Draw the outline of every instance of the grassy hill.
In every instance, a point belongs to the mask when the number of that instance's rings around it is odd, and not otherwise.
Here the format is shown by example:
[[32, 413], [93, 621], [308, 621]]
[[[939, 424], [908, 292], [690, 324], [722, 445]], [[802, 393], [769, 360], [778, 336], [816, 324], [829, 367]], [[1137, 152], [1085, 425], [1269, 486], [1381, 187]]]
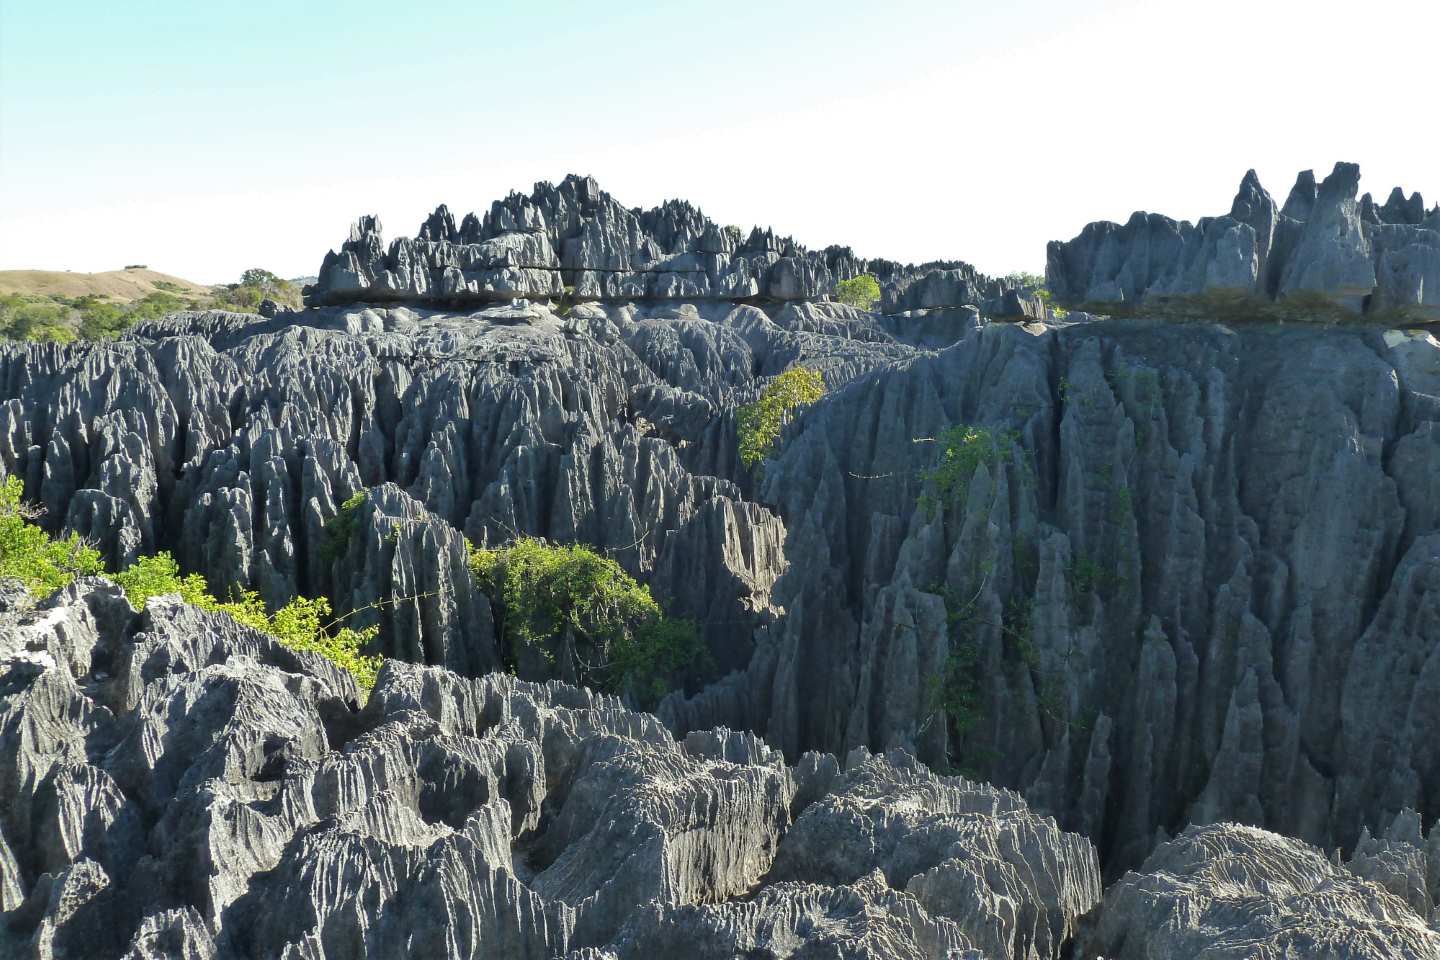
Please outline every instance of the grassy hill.
[[220, 309], [254, 312], [263, 300], [272, 299], [283, 307], [299, 308], [301, 300], [299, 287], [259, 268], [246, 271], [239, 283], [207, 286], [138, 266], [98, 273], [27, 270], [0, 271], [0, 338], [20, 340], [51, 340], [96, 339], [117, 336], [138, 321], [156, 319], [179, 310]]
[[19, 270], [0, 271], [0, 296], [14, 295], [66, 299], [90, 297], [125, 303], [141, 300], [153, 293], [164, 291], [182, 297], [198, 299], [212, 297], [213, 287], [144, 268], [134, 268], [96, 273], [80, 273], [65, 271]]

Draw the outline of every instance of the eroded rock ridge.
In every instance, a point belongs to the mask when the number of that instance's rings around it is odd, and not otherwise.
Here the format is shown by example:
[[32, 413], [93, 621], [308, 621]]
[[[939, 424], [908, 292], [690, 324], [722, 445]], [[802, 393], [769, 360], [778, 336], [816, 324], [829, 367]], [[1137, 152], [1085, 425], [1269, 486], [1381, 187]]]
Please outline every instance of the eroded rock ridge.
[[1440, 205], [1426, 210], [1422, 196], [1395, 188], [1384, 203], [1377, 203], [1368, 192], [1358, 198], [1360, 171], [1356, 164], [1340, 163], [1318, 185], [1312, 171], [1302, 171], [1283, 205], [1276, 203], [1251, 170], [1244, 178], [1228, 214], [1190, 222], [1138, 211], [1124, 224], [1096, 221], [1071, 241], [1050, 243], [1046, 279], [1053, 293], [1063, 301], [1081, 303], [1134, 303], [1211, 294], [1242, 294], [1270, 300], [1296, 299], [1309, 308], [1317, 296], [1353, 313], [1386, 313], [1418, 319], [1440, 320]]
[[539, 183], [529, 195], [513, 193], [482, 215], [466, 214], [458, 224], [446, 205], [439, 206], [412, 238], [397, 238], [386, 246], [377, 217], [360, 217], [340, 251], [327, 254], [307, 301], [315, 305], [395, 301], [421, 305], [446, 305], [522, 298], [561, 301], [808, 301], [830, 295], [838, 282], [869, 272], [881, 282], [888, 311], [960, 306], [988, 300], [998, 302], [1012, 286], [959, 261], [910, 265], [858, 258], [848, 246], [809, 252], [794, 241], [757, 226], [746, 235], [738, 227], [717, 225], [686, 201], [672, 201], [648, 210], [626, 208], [601, 189], [593, 178], [570, 175], [558, 184]]

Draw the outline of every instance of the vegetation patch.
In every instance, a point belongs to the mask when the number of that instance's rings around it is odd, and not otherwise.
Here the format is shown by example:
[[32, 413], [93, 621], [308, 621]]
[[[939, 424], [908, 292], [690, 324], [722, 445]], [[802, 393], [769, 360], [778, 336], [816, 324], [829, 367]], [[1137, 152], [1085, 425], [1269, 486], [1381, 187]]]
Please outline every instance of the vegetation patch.
[[324, 539], [319, 549], [319, 558], [323, 564], [329, 565], [346, 553], [357, 528], [360, 509], [366, 501], [368, 491], [362, 489], [345, 500], [340, 506], [337, 514], [324, 524]]
[[577, 683], [630, 695], [641, 707], [652, 707], [661, 697], [703, 667], [708, 657], [693, 621], [666, 617], [646, 586], [638, 583], [615, 562], [582, 545], [552, 545], [535, 538], [523, 537], [499, 548], [471, 550], [470, 567], [478, 585], [491, 598], [508, 664], [515, 669], [523, 652], [532, 651], [561, 671], [572, 670]]
[[923, 489], [918, 503], [928, 518], [932, 518], [943, 504], [964, 500], [968, 492], [969, 482], [981, 464], [996, 464], [1019, 443], [1019, 435], [1014, 431], [994, 431], [988, 428], [959, 424], [948, 429], [937, 438], [940, 453], [936, 466], [921, 473]]
[[951, 735], [962, 739], [980, 720], [979, 687], [979, 647], [972, 639], [953, 643], [941, 671], [928, 677], [925, 695], [927, 713], [943, 711]]
[[0, 486], [0, 578], [19, 579], [33, 596], [46, 596], [67, 585], [76, 578], [104, 573], [100, 553], [75, 534], [63, 539], [52, 538], [34, 522], [43, 512], [23, 502], [23, 483], [11, 475]]
[[1037, 291], [1037, 295], [1049, 313], [1056, 319], [1063, 319], [1068, 316], [1069, 311], [1056, 302], [1051, 291], [1043, 287]]
[[1126, 577], [1121, 571], [1103, 566], [1091, 557], [1082, 553], [1073, 557], [1068, 570], [1069, 585], [1074, 596], [1078, 598], [1088, 597], [1098, 592], [1109, 593], [1124, 587], [1126, 583]]
[[1046, 281], [1043, 275], [1027, 272], [1015, 272], [1005, 276], [1002, 281], [1011, 287], [1026, 288], [1034, 291], [1035, 296], [1039, 298], [1050, 315], [1057, 319], [1064, 319], [1069, 312], [1056, 301], [1052, 293], [1046, 286]]
[[280, 278], [271, 272], [260, 268], [252, 268], [244, 271], [239, 283], [223, 285], [215, 290], [215, 306], [219, 308], [253, 313], [257, 311], [261, 302], [267, 299], [274, 301], [282, 307], [298, 310], [302, 305], [301, 292], [297, 286]]
[[1428, 320], [1419, 307], [1408, 304], [1359, 312], [1318, 291], [1297, 291], [1273, 300], [1250, 291], [1216, 289], [1201, 293], [1149, 298], [1142, 301], [1083, 303], [1076, 306], [1085, 312], [1119, 318], [1147, 318], [1181, 322], [1217, 322], [1226, 324], [1269, 323], [1363, 324], [1381, 326], [1402, 326], [1423, 323]]
[[301, 305], [300, 291], [296, 286], [263, 269], [255, 268], [244, 272], [239, 283], [216, 287], [210, 296], [199, 295], [174, 283], [162, 280], [151, 281], [155, 289], [141, 298], [129, 301], [93, 294], [78, 296], [14, 293], [0, 295], [0, 338], [35, 341], [70, 342], [77, 339], [98, 340], [117, 337], [138, 323], [156, 320], [180, 311], [218, 308], [254, 313], [264, 299], [271, 299], [283, 306], [298, 309]]
[[8, 477], [0, 487], [0, 576], [20, 579], [34, 596], [47, 596], [81, 576], [107, 575], [124, 590], [130, 603], [139, 610], [151, 596], [178, 594], [189, 605], [229, 615], [238, 622], [270, 635], [291, 649], [317, 653], [351, 674], [364, 692], [373, 687], [382, 657], [364, 655], [361, 651], [376, 636], [377, 628], [354, 630], [330, 620], [331, 606], [325, 598], [297, 598], [271, 615], [255, 592], [246, 592], [230, 602], [214, 598], [205, 579], [197, 574], [182, 575], [173, 556], [164, 552], [141, 559], [118, 573], [106, 574], [99, 553], [75, 534], [65, 539], [52, 538], [34, 523], [38, 512], [22, 502], [23, 487], [18, 478]]
[[748, 467], [754, 467], [775, 454], [782, 431], [794, 418], [799, 410], [818, 401], [827, 391], [820, 372], [804, 366], [795, 366], [785, 371], [767, 385], [756, 402], [740, 407], [737, 416], [737, 430], [740, 460]]
[[834, 296], [836, 301], [864, 310], [869, 310], [881, 299], [881, 290], [878, 280], [874, 275], [866, 273], [836, 284]]
[[247, 591], [232, 601], [220, 601], [212, 595], [205, 578], [197, 574], [182, 575], [174, 558], [167, 551], [141, 559], [110, 578], [124, 589], [131, 604], [140, 610], [150, 597], [179, 594], [184, 602], [201, 609], [226, 614], [238, 622], [275, 638], [291, 649], [319, 654], [350, 673], [363, 690], [368, 691], [373, 685], [383, 658], [377, 655], [367, 656], [360, 652], [378, 633], [378, 627], [355, 630], [348, 627], [337, 628], [330, 618], [331, 604], [326, 598], [296, 598], [270, 615], [256, 592]]

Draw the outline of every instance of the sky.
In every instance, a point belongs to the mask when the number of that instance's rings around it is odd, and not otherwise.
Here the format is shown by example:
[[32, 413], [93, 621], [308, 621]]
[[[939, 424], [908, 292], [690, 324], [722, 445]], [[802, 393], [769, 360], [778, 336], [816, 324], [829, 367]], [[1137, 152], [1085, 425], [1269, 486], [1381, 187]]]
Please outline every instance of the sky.
[[1044, 270], [1046, 241], [1073, 237], [1090, 220], [1123, 220], [1139, 208], [1186, 219], [1224, 213], [1249, 167], [1281, 202], [1301, 168], [1326, 173], [1339, 159], [1361, 163], [1362, 187], [1383, 199], [1396, 184], [1440, 201], [1440, 112], [1434, 51], [1440, 36], [1440, 3], [1433, 0], [1146, 0], [1042, 0], [852, 3], [847, 0], [626, 3], [268, 0], [227, 3], [190, 0], [0, 0], [0, 269], [109, 270], [136, 263], [202, 283], [228, 282], [255, 265], [288, 277], [311, 275], [360, 214], [378, 213], [389, 237], [412, 234], [440, 202], [460, 215], [539, 181], [587, 173], [627, 207], [688, 198], [721, 224], [771, 226], [811, 247], [846, 243], [862, 256], [902, 260], [965, 259], [989, 274]]

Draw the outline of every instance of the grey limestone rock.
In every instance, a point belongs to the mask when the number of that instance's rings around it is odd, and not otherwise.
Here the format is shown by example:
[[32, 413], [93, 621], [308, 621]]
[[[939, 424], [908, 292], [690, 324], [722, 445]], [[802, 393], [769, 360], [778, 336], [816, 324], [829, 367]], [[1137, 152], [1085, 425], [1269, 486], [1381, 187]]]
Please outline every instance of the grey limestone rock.
[[958, 925], [943, 918], [931, 917], [913, 897], [889, 887], [878, 871], [849, 885], [778, 883], [765, 887], [750, 901], [687, 906], [671, 910], [652, 908], [641, 911], [624, 927], [610, 953], [574, 952], [566, 960], [642, 960], [655, 957], [691, 956], [705, 960], [729, 960], [736, 957], [800, 958], [814, 956], [844, 957], [848, 960], [982, 960], [986, 955], [975, 949]]
[[[525, 958], [667, 955], [702, 936], [708, 950], [825, 950], [849, 957], [951, 957], [974, 947], [975, 913], [947, 917], [954, 904], [889, 883], [879, 864], [856, 863], [854, 878], [777, 882], [773, 869], [802, 801], [801, 825], [822, 819], [831, 788], [844, 790], [845, 803], [887, 804], [938, 863], [973, 854], [1033, 868], [1011, 893], [1035, 896], [1016, 912], [995, 900], [999, 923], [1047, 923], [1048, 891], [1096, 874], [1094, 850], [1028, 811], [1016, 794], [930, 776], [904, 754], [856, 762], [842, 780], [834, 757], [809, 757], [796, 768], [752, 734], [715, 728], [676, 740], [655, 717], [631, 711], [615, 698], [554, 682], [536, 685], [501, 673], [470, 679], [441, 668], [388, 661], [362, 709], [348, 680], [323, 660], [296, 654], [219, 616], [160, 597], [134, 612], [105, 580], [82, 582], [0, 624], [0, 859], [5, 867], [0, 942], [6, 955], [43, 957], [328, 958], [470, 956]], [[956, 824], [963, 807], [966, 829], [922, 840], [928, 817]], [[1057, 957], [1060, 944], [1038, 939], [1030, 956]], [[904, 872], [887, 853], [883, 867], [897, 877]]]
[[[1440, 703], [1432, 612], [1436, 565], [1430, 365], [1440, 357], [1430, 338], [1294, 327], [1226, 327], [1115, 321], [1050, 329], [992, 324], [943, 352], [921, 356], [855, 381], [801, 418], [756, 495], [786, 521], [786, 569], [771, 592], [781, 616], [758, 635], [749, 665], [694, 696], [668, 700], [660, 710], [678, 730], [721, 724], [757, 731], [794, 759], [808, 750], [903, 747], [935, 767], [961, 766], [1012, 789], [1096, 843], [1112, 876], [1188, 824], [1239, 819], [1329, 847], [1353, 847], [1365, 826], [1385, 823], [1405, 806], [1434, 821], [1433, 704]], [[924, 506], [937, 438], [959, 423], [1014, 437], [937, 510]], [[949, 675], [972, 700], [960, 716], [937, 703], [936, 685]]]
[[1077, 957], [1139, 960], [1162, 956], [1191, 957], [1201, 960], [1278, 960], [1290, 957], [1319, 957], [1343, 960], [1427, 960], [1440, 955], [1440, 934], [1415, 915], [1400, 897], [1332, 862], [1321, 851], [1294, 840], [1232, 823], [1191, 829], [1157, 849], [1137, 872], [1129, 873], [1107, 891], [1104, 903], [1076, 944]]
[[1301, 173], [1285, 204], [1279, 210], [1252, 170], [1246, 174], [1228, 215], [1179, 222], [1157, 214], [1136, 213], [1123, 225], [1107, 222], [1091, 223], [1071, 242], [1051, 242], [1047, 255], [1047, 281], [1054, 294], [1063, 301], [1081, 303], [1122, 302], [1134, 304], [1179, 296], [1228, 293], [1272, 300], [1317, 295], [1354, 314], [1397, 310], [1410, 317], [1434, 319], [1440, 311], [1440, 207], [1426, 215], [1422, 197], [1395, 189], [1385, 204], [1377, 207], [1368, 193], [1358, 198], [1360, 173], [1357, 165], [1340, 162], [1318, 186], [1311, 170]]
[[1033, 814], [1018, 795], [958, 778], [939, 778], [901, 751], [874, 758], [857, 749], [842, 780], [804, 810], [782, 842], [770, 877], [835, 885], [857, 882], [878, 870], [884, 883], [913, 896], [930, 917], [950, 919], [986, 957], [1059, 957], [1079, 917], [1101, 899], [1100, 865], [1089, 842], [1078, 835], [1061, 833], [1052, 820]]
[[[163, 599], [136, 613], [110, 588], [84, 582], [51, 599], [5, 592], [0, 804], [0, 893], [25, 944], [73, 925], [66, 910], [121, 919], [123, 947], [249, 952], [440, 949], [402, 942], [455, 875], [485, 876], [485, 893], [466, 887], [463, 915], [520, 952], [623, 948], [636, 889], [717, 898], [802, 857], [807, 830], [880, 818], [886, 842], [843, 875], [796, 872], [773, 908], [811, 917], [910, 902], [969, 943], [1055, 949], [1092, 884], [1031, 882], [1027, 849], [1062, 843], [1066, 876], [1084, 875], [1066, 830], [1085, 834], [1114, 878], [1189, 825], [1239, 820], [1345, 853], [1418, 916], [1434, 893], [1432, 844], [1390, 824], [1407, 808], [1424, 824], [1438, 819], [1436, 603], [1440, 550], [1440, 346], [1419, 330], [1038, 319], [1026, 290], [998, 286], [957, 261], [909, 267], [717, 227], [685, 204], [631, 212], [578, 178], [461, 219], [439, 210], [412, 240], [381, 248], [376, 224], [363, 221], [311, 297], [328, 305], [270, 318], [212, 311], [143, 324], [115, 343], [0, 345], [0, 471], [20, 478], [51, 528], [90, 536], [112, 565], [164, 548], [222, 592], [255, 589], [269, 605], [323, 594], [358, 625], [379, 626], [377, 650], [439, 670], [393, 664], [363, 711], [349, 677], [227, 622]], [[1440, 222], [1415, 196], [1356, 200], [1352, 168], [1302, 179], [1280, 207], [1248, 176], [1227, 216], [1193, 225], [1147, 216], [1089, 230], [1050, 264], [1057, 295], [1130, 300], [1223, 291], [1430, 309], [1432, 237]], [[594, 694], [484, 675], [502, 662], [489, 609], [465, 571], [465, 550], [522, 535], [594, 545], [648, 585], [671, 613], [699, 620], [714, 662], [701, 687], [672, 693], [651, 717]], [[909, 837], [954, 838], [953, 812], [898, 813], [858, 789], [835, 757], [857, 747], [996, 782], [1034, 809], [971, 843], [960, 866]], [[736, 460], [736, 412], [772, 378], [799, 363], [821, 371], [830, 395], [787, 425], [779, 453], [756, 472]], [[882, 316], [825, 301], [825, 283], [871, 270], [895, 312]], [[952, 428], [990, 431], [946, 497], [929, 478]], [[406, 907], [363, 917], [325, 885], [359, 863], [378, 877], [366, 894]], [[757, 949], [779, 949], [728, 901], [691, 906]], [[627, 860], [585, 829], [580, 810], [601, 811], [644, 851]], [[295, 925], [257, 912], [268, 897], [314, 907]], [[986, 925], [957, 903], [1026, 903]], [[733, 832], [749, 845], [726, 861], [713, 838]], [[691, 845], [655, 841], [693, 816]], [[610, 794], [636, 798], [630, 821], [601, 803]], [[160, 890], [142, 905], [90, 891]], [[1007, 302], [1025, 323], [987, 323]]]
[[747, 237], [732, 227], [720, 228], [689, 203], [672, 200], [650, 210], [630, 209], [618, 203], [591, 178], [571, 175], [558, 184], [538, 183], [530, 195], [513, 193], [480, 217], [468, 214], [458, 227], [444, 204], [431, 215], [413, 238], [398, 238], [386, 246], [377, 217], [360, 217], [340, 251], [327, 253], [315, 284], [306, 290], [309, 304], [404, 302], [429, 305], [539, 299], [554, 301], [775, 301], [783, 304], [817, 300], [832, 293], [837, 283], [869, 271], [885, 286], [885, 311], [977, 303], [977, 297], [999, 297], [1006, 286], [959, 262], [908, 265], [860, 259], [846, 246], [810, 251], [757, 226]]

